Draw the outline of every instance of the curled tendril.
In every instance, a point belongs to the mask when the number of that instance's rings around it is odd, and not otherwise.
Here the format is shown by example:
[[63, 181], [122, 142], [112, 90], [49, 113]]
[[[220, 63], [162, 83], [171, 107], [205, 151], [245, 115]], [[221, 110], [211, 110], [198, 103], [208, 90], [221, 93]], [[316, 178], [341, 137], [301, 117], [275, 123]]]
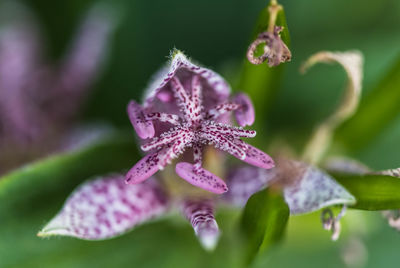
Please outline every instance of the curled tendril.
[[341, 210], [339, 214], [335, 217], [331, 209], [328, 208], [323, 210], [321, 214], [321, 219], [323, 226], [324, 230], [330, 230], [332, 233], [331, 240], [336, 241], [339, 237], [341, 231], [341, 227], [340, 220], [345, 214], [348, 207], [344, 205]]
[[[249, 61], [253, 64], [257, 65], [261, 64], [267, 60], [269, 66], [276, 66], [283, 62], [290, 61], [291, 59], [291, 52], [282, 40], [281, 41], [280, 33], [284, 28], [280, 26], [275, 26], [272, 33], [268, 31], [260, 33], [256, 39], [250, 45], [247, 52], [247, 57]], [[264, 43], [265, 44], [263, 48], [264, 51], [262, 55], [258, 56], [255, 56], [255, 52], [258, 46]]]

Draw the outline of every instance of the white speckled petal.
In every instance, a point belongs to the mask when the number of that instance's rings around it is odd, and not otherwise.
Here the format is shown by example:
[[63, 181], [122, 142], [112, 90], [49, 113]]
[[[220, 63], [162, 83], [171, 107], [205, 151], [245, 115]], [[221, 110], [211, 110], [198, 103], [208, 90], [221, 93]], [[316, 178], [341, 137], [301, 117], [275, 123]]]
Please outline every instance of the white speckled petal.
[[285, 187], [284, 192], [285, 199], [289, 206], [291, 214], [300, 214], [312, 212], [328, 206], [343, 204], [350, 205], [355, 203], [355, 198], [343, 187], [339, 184], [330, 176], [324, 172], [314, 167], [309, 166], [300, 179], [290, 186]]
[[113, 175], [106, 177], [101, 177], [84, 183], [75, 190], [67, 200], [61, 210], [37, 235], [44, 237], [56, 235], [70, 236], [87, 240], [99, 240], [111, 238], [122, 234], [138, 225], [164, 213], [167, 207], [167, 199], [157, 183], [153, 180], [149, 180], [143, 183], [136, 185], [125, 185], [123, 175]]
[[196, 200], [194, 201], [185, 201], [183, 207], [183, 212], [185, 216], [190, 222], [201, 244], [205, 249], [210, 251], [214, 250], [217, 244], [220, 235], [219, 228], [214, 216], [214, 208], [213, 204], [211, 200]]

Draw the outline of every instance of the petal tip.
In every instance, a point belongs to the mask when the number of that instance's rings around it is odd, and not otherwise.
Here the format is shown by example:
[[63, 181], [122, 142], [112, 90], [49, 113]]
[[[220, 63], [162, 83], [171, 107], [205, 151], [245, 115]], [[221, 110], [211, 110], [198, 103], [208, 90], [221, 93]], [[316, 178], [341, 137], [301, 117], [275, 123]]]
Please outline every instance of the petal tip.
[[155, 133], [154, 125], [152, 121], [147, 121], [144, 119], [143, 112], [143, 108], [137, 103], [133, 100], [132, 100], [128, 103], [127, 110], [128, 116], [134, 129], [138, 136], [142, 139], [146, 139], [154, 137]]
[[220, 178], [214, 174], [202, 168], [200, 168], [196, 173], [194, 170], [194, 165], [186, 162], [181, 162], [176, 165], [175, 172], [183, 179], [195, 186], [216, 194], [222, 194], [228, 191], [228, 188], [225, 182]]
[[255, 113], [253, 105], [250, 99], [247, 95], [243, 93], [239, 93], [234, 97], [234, 101], [242, 106], [241, 107], [241, 108], [236, 110], [235, 113], [235, 117], [238, 124], [243, 127], [247, 126], [251, 126], [254, 123], [255, 119]]
[[55, 231], [43, 229], [44, 230], [42, 230], [37, 233], [37, 237], [44, 238], [50, 237], [58, 235], [61, 235], [59, 234]]
[[39, 237], [44, 238], [61, 235], [68, 236], [69, 234], [69, 230], [63, 226], [63, 222], [62, 218], [58, 213], [51, 221], [47, 223], [43, 229], [38, 232], [37, 235]]
[[205, 250], [210, 252], [215, 250], [216, 246], [217, 246], [220, 234], [219, 232], [215, 232], [211, 233], [206, 233], [198, 236], [200, 243]]
[[158, 164], [157, 166], [158, 160], [158, 154], [156, 153], [154, 154], [149, 154], [147, 155], [139, 161], [129, 170], [125, 176], [125, 183], [130, 184], [137, 184], [142, 182], [149, 178], [156, 173], [159, 169]]

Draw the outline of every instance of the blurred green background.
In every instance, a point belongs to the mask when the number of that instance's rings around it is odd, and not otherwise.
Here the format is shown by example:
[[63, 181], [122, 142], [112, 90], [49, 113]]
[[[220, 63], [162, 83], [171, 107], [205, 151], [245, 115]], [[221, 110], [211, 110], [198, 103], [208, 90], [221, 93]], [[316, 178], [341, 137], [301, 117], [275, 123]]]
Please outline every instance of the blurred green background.
[[[106, 2], [117, 9], [120, 15], [120, 23], [114, 38], [108, 64], [93, 89], [83, 120], [90, 121], [96, 119], [110, 122], [120, 127], [128, 126], [129, 122], [125, 112], [126, 105], [131, 98], [139, 99], [151, 76], [166, 60], [170, 50], [174, 47], [182, 50], [191, 57], [220, 72], [233, 82], [249, 42], [249, 37], [259, 12], [269, 2], [258, 0], [219, 0], [187, 1], [181, 0], [161, 1], [114, 0]], [[357, 49], [362, 51], [365, 57], [365, 65], [363, 94], [367, 95], [400, 56], [400, 0], [365, 1], [359, 0], [344, 0], [328, 1], [312, 0], [294, 1], [279, 1], [284, 6], [291, 36], [292, 62], [288, 62], [282, 86], [268, 114], [268, 132], [261, 137], [283, 137], [289, 140], [296, 136], [295, 147], [299, 147], [310, 134], [313, 126], [328, 115], [339, 101], [345, 78], [342, 70], [336, 66], [317, 66], [303, 76], [298, 71], [300, 65], [310, 54], [322, 50], [342, 50]], [[217, 216], [224, 234], [219, 248], [212, 254], [203, 252], [196, 240], [189, 225], [179, 220], [168, 220], [141, 227], [123, 237], [103, 242], [85, 242], [63, 238], [44, 240], [36, 238], [26, 241], [10, 235], [7, 239], [10, 243], [0, 243], [0, 267], [203, 267], [236, 267], [236, 242], [228, 235], [235, 227], [237, 213], [223, 211]], [[330, 242], [329, 234], [321, 229], [318, 214], [291, 218], [286, 240], [268, 256], [257, 261], [254, 267], [346, 267], [343, 253], [348, 246], [360, 254], [360, 262], [348, 267], [399, 267], [400, 234], [389, 228], [379, 213], [351, 212], [345, 218], [345, 231], [340, 242]], [[31, 0], [25, 2], [32, 8], [40, 20], [47, 42], [49, 57], [56, 60], [64, 51], [86, 11], [96, 1], [72, 0]], [[357, 153], [357, 157], [370, 166], [377, 169], [400, 167], [400, 115], [380, 134], [379, 138]], [[28, 231], [34, 233], [46, 220], [32, 212], [32, 221], [37, 227], [32, 230], [18, 229], [21, 236], [26, 238]], [[49, 211], [57, 212], [60, 203], [50, 205]], [[18, 228], [18, 217], [14, 226]]]

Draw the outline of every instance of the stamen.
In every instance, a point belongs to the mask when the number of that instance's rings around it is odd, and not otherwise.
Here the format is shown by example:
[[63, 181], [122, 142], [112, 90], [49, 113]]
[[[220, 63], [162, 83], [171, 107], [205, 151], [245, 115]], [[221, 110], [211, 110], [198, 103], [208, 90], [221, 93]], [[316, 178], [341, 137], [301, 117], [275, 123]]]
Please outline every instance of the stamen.
[[250, 130], [244, 130], [244, 129], [240, 127], [236, 127], [228, 125], [220, 124], [211, 124], [203, 126], [204, 131], [215, 131], [223, 135], [231, 135], [237, 137], [237, 138], [242, 137], [252, 138], [256, 136], [256, 131]]
[[160, 169], [162, 169], [174, 159], [178, 157], [184, 152], [185, 147], [190, 147], [193, 140], [195, 136], [193, 132], [187, 130], [187, 131], [180, 132], [178, 140], [177, 138], [175, 142], [165, 153], [165, 154], [160, 157], [159, 166]]
[[182, 109], [182, 113], [183, 113], [186, 120], [190, 122], [192, 117], [190, 111], [191, 101], [185, 89], [181, 83], [178, 78], [174, 77], [171, 80], [171, 87], [174, 93], [174, 95], [177, 101], [178, 106]]
[[205, 139], [213, 143], [215, 147], [221, 150], [225, 151], [242, 160], [246, 159], [246, 154], [244, 150], [239, 146], [232, 141], [222, 135], [212, 131], [211, 132], [205, 133], [203, 132], [201, 136]]
[[197, 122], [201, 120], [202, 118], [202, 107], [203, 109], [202, 102], [202, 96], [201, 92], [202, 88], [199, 80], [199, 76], [194, 76], [192, 79], [192, 99], [191, 103], [193, 110], [191, 114], [192, 114], [192, 122]]
[[182, 131], [182, 128], [177, 128], [163, 133], [160, 137], [156, 137], [150, 142], [141, 146], [142, 151], [147, 151], [155, 149], [161, 146], [164, 146], [168, 145], [173, 142], [177, 139], [181, 137], [185, 132]]

